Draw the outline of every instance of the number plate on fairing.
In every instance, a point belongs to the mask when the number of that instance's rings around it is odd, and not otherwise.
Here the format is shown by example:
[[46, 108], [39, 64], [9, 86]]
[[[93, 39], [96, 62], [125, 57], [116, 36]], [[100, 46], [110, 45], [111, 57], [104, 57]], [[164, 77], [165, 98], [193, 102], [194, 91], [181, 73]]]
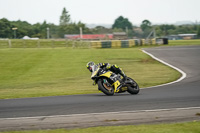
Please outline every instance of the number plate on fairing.
[[116, 74], [112, 74], [110, 77], [110, 79], [114, 82], [116, 82], [118, 80], [118, 76]]

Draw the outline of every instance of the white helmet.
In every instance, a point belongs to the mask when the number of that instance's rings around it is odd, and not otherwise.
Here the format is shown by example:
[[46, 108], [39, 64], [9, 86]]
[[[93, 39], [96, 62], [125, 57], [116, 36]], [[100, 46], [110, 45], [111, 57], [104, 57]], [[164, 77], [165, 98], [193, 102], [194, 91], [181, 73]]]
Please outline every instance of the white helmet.
[[95, 63], [91, 61], [89, 62], [88, 62], [86, 66], [89, 71], [92, 72], [92, 67], [94, 67]]

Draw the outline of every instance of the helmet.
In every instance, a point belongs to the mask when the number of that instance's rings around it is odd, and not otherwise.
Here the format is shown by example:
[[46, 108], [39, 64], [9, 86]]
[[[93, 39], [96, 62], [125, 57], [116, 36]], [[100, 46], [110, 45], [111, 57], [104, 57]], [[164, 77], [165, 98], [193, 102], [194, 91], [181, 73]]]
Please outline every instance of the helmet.
[[95, 63], [91, 61], [89, 62], [88, 62], [86, 66], [87, 66], [87, 68], [91, 73], [92, 71], [92, 67], [94, 67]]

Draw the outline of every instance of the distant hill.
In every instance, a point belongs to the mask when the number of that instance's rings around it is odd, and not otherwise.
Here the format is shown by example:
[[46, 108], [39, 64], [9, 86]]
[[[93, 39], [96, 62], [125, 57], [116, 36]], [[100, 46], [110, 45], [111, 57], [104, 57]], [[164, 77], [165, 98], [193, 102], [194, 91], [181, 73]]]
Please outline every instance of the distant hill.
[[188, 21], [178, 21], [174, 24], [176, 25], [180, 25], [191, 24], [196, 24], [198, 22]]
[[106, 28], [111, 28], [112, 26], [112, 24], [86, 24], [86, 26], [90, 28], [94, 28], [98, 26], [102, 26]]

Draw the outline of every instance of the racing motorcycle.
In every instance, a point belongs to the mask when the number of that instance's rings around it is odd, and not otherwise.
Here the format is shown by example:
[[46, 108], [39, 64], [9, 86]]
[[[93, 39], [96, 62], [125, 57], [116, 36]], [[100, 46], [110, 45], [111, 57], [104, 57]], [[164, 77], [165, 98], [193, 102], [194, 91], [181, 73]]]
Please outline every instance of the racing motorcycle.
[[140, 90], [138, 85], [132, 78], [128, 77], [127, 76], [127, 80], [125, 81], [122, 80], [122, 76], [120, 74], [116, 74], [111, 71], [100, 68], [98, 65], [94, 65], [93, 69], [92, 67], [92, 72], [91, 79], [94, 80], [94, 85], [98, 84], [98, 90], [102, 92], [107, 95], [114, 95], [114, 93], [119, 93], [126, 92], [126, 91], [130, 93], [131, 94], [138, 94]]

